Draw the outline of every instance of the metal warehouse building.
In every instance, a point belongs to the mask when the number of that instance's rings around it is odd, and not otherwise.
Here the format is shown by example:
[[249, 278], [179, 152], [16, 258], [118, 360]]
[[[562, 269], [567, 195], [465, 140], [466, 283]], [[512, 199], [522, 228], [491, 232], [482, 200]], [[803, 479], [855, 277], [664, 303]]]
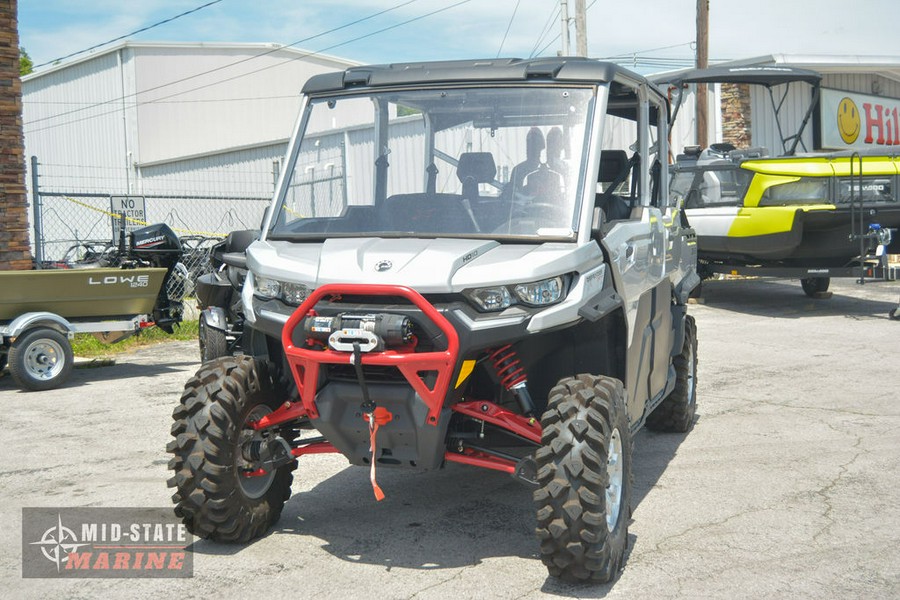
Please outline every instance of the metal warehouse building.
[[344, 69], [356, 62], [266, 44], [128, 43], [22, 78], [26, 155], [37, 159], [29, 164], [29, 193], [33, 200], [35, 180], [40, 191], [41, 223], [44, 257], [54, 259], [75, 241], [110, 239], [110, 196], [144, 197], [145, 214], [135, 215], [149, 222], [167, 221], [183, 235], [217, 233], [258, 226], [264, 207], [271, 197], [278, 168], [299, 109], [299, 90], [313, 74]]

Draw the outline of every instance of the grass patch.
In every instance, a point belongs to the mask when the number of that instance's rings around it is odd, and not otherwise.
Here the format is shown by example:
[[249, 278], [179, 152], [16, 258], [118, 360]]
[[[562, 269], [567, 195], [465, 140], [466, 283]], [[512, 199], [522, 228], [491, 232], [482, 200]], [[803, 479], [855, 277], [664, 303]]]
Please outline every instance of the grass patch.
[[175, 326], [174, 333], [170, 335], [155, 327], [144, 330], [139, 334], [126, 339], [116, 344], [104, 344], [90, 334], [76, 334], [72, 342], [73, 351], [76, 356], [90, 358], [116, 355], [140, 347], [155, 345], [172, 341], [194, 340], [198, 339], [198, 321], [185, 321]]

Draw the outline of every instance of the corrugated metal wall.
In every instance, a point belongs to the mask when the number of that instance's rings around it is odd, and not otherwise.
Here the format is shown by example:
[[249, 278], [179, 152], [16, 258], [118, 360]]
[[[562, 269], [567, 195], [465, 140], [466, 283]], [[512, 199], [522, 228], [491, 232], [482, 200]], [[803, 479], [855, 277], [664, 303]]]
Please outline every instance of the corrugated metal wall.
[[299, 109], [299, 92], [305, 81], [314, 74], [337, 68], [299, 59], [297, 54], [280, 51], [260, 56], [260, 48], [190, 48], [149, 46], [136, 48], [136, 81], [138, 125], [140, 134], [137, 160], [141, 163], [152, 163], [285, 139], [289, 135]]
[[[125, 49], [119, 52], [110, 53], [23, 82], [23, 120], [27, 156], [37, 156], [45, 171], [54, 173], [54, 178], [43, 180], [48, 189], [67, 187], [72, 191], [104, 191], [108, 189], [125, 190], [129, 173], [126, 149], [134, 132], [126, 132], [128, 119], [122, 119], [130, 110], [123, 96], [123, 71], [134, 69], [129, 50]], [[120, 58], [124, 61], [120, 69]]]

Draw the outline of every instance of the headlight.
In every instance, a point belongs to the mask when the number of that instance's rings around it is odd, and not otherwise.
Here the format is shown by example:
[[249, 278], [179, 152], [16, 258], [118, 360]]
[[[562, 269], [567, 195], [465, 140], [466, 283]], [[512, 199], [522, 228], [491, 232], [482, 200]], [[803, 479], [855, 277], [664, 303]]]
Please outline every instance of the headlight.
[[254, 285], [256, 294], [262, 297], [271, 299], [280, 297], [281, 293], [281, 283], [274, 279], [259, 276], [254, 274]]
[[281, 284], [281, 289], [282, 299], [289, 304], [298, 305], [298, 306], [304, 302], [310, 294], [311, 290], [309, 287], [302, 284], [283, 282]]
[[482, 311], [499, 311], [517, 303], [533, 307], [541, 307], [554, 304], [562, 300], [565, 296], [567, 279], [561, 275], [548, 279], [539, 281], [506, 286], [499, 286], [484, 288], [479, 288], [466, 291], [465, 295]]
[[300, 305], [309, 295], [312, 289], [307, 286], [299, 283], [285, 282], [257, 275], [254, 274], [254, 279], [255, 295], [269, 299], [279, 299], [287, 304], [296, 305]]
[[469, 298], [481, 309], [487, 311], [497, 311], [502, 310], [512, 305], [513, 301], [508, 289], [503, 286], [498, 287], [474, 289], [468, 293]]
[[516, 285], [514, 289], [515, 293], [519, 300], [525, 304], [532, 306], [544, 306], [556, 303], [562, 298], [563, 286], [563, 281], [561, 277], [555, 277], [550, 279], [537, 282], [521, 284]]

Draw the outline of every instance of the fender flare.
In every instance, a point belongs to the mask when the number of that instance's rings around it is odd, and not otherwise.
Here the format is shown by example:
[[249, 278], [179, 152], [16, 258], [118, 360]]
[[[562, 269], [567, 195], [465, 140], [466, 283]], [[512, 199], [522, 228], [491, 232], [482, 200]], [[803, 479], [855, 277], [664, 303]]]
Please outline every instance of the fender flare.
[[214, 306], [203, 309], [202, 313], [206, 318], [206, 323], [208, 327], [224, 332], [227, 332], [227, 321], [225, 312], [223, 308]]

